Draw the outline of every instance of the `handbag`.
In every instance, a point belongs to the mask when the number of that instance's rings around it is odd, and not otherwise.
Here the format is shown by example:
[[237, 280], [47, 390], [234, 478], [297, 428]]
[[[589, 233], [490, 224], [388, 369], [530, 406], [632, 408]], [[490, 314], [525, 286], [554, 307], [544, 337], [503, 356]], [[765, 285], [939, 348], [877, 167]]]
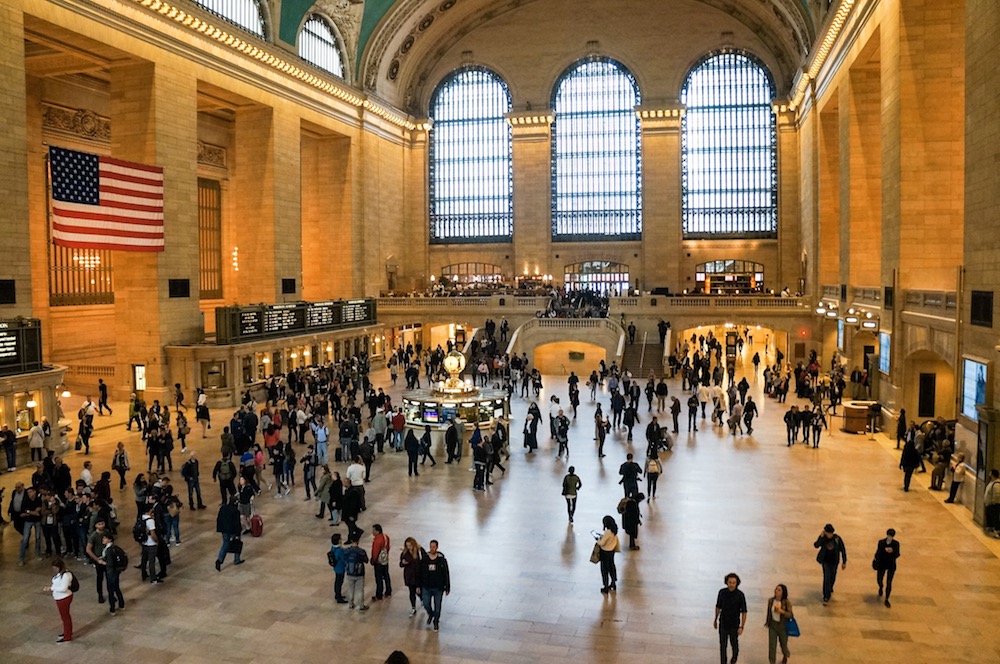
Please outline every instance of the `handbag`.
[[592, 553], [590, 557], [590, 562], [597, 564], [600, 560], [600, 555], [601, 549], [599, 544], [595, 543]]
[[229, 541], [228, 552], [233, 553], [238, 555], [242, 553], [243, 547], [243, 543], [242, 539], [234, 539]]
[[799, 626], [794, 616], [790, 616], [786, 622], [786, 632], [789, 637], [798, 637], [801, 635]]

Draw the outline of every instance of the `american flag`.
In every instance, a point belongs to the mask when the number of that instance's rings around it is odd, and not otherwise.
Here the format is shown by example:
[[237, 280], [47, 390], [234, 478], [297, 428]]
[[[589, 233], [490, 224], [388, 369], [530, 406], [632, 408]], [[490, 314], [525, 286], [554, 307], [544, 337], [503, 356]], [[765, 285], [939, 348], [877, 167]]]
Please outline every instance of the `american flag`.
[[49, 147], [52, 196], [52, 236], [55, 244], [66, 247], [144, 252], [164, 251], [163, 215], [163, 169], [159, 168], [61, 148]]

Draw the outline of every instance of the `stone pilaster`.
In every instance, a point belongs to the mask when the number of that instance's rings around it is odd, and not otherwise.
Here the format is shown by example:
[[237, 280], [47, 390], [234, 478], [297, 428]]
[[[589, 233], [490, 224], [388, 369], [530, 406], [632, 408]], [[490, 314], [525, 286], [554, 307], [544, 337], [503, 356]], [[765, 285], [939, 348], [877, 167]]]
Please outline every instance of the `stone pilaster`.
[[557, 265], [552, 253], [551, 228], [551, 125], [555, 117], [547, 111], [537, 112], [511, 112], [506, 116], [512, 127], [514, 190], [513, 262], [515, 275], [532, 274], [554, 274], [560, 282], [563, 264]]
[[[192, 166], [197, 161], [197, 89], [195, 77], [181, 68], [146, 62], [133, 62], [111, 66], [111, 97], [112, 155], [118, 158], [160, 166], [164, 169], [164, 215], [165, 251], [160, 253], [115, 252], [115, 337], [117, 348], [116, 395], [123, 399], [133, 387], [133, 365], [146, 365], [146, 400], [164, 397], [173, 381], [166, 371], [163, 345], [200, 341], [203, 333], [198, 305], [198, 242], [197, 175]], [[188, 279], [191, 287], [191, 297], [169, 298], [168, 279]]]
[[[685, 108], [679, 104], [660, 107], [641, 106], [636, 110], [639, 117], [642, 146], [643, 185], [642, 284], [644, 291], [659, 287], [669, 287], [673, 293], [685, 288], [683, 276], [680, 272], [682, 264], [681, 184], [681, 126]], [[632, 275], [633, 283], [637, 275]]]

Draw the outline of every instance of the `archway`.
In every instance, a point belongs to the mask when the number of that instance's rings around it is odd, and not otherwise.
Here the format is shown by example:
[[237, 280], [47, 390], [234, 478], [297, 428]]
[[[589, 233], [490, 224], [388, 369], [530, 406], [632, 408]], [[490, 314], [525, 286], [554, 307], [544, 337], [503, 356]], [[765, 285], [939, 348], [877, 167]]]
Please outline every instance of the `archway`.
[[559, 341], [536, 346], [533, 352], [533, 366], [537, 367], [542, 374], [568, 376], [571, 371], [575, 371], [578, 376], [588, 376], [592, 370], [597, 369], [601, 360], [607, 361], [607, 351], [604, 347], [580, 341]]

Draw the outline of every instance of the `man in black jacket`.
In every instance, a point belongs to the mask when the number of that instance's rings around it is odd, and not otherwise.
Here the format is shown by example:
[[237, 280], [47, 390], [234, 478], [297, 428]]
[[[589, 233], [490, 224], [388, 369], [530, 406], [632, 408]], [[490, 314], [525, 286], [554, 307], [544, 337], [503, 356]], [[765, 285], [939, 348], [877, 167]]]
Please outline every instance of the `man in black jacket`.
[[427, 622], [428, 626], [433, 622], [434, 631], [439, 631], [442, 597], [450, 593], [450, 574], [447, 560], [438, 550], [438, 540], [430, 540], [427, 553], [420, 562], [420, 574], [421, 586], [418, 591], [421, 596], [423, 605], [428, 616]]
[[446, 464], [450, 464], [454, 461], [460, 461], [460, 439], [458, 429], [454, 419], [452, 418], [445, 435], [445, 440], [447, 455]]
[[823, 567], [823, 604], [827, 605], [832, 595], [836, 579], [838, 563], [842, 560], [841, 569], [846, 569], [847, 559], [846, 548], [840, 536], [835, 534], [835, 530], [833, 524], [826, 524], [813, 546], [818, 549], [817, 560]]
[[883, 604], [887, 607], [891, 607], [890, 600], [893, 579], [896, 571], [896, 560], [900, 555], [900, 543], [894, 539], [896, 532], [891, 528], [886, 531], [886, 538], [879, 540], [873, 559], [873, 567], [877, 572], [878, 596], [882, 596], [884, 586], [885, 599]]
[[[217, 531], [221, 534], [222, 544], [215, 563], [216, 570], [220, 571], [226, 555], [231, 549], [234, 554], [234, 564], [239, 565], [246, 561], [241, 557], [242, 549], [242, 541], [241, 536], [242, 528], [239, 511], [237, 504], [237, 498], [235, 495], [230, 497], [229, 501], [222, 504], [217, 517]], [[234, 541], [239, 543], [234, 545]]]

